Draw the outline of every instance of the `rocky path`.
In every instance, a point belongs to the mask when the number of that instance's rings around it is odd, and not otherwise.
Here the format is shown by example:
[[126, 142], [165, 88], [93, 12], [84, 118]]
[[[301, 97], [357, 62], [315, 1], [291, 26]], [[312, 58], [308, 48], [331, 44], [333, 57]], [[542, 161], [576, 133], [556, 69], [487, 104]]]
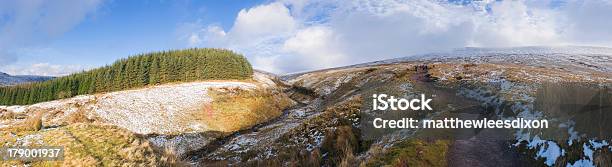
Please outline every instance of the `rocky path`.
[[[447, 153], [447, 165], [453, 167], [479, 167], [498, 166], [502, 167], [509, 166], [531, 166], [525, 161], [525, 157], [511, 147], [512, 140], [511, 132], [506, 129], [450, 129], [448, 131], [454, 139]], [[429, 93], [436, 95], [436, 102], [442, 104], [447, 104], [453, 106], [460, 106], [462, 107], [452, 109], [448, 108], [440, 110], [443, 112], [450, 112], [449, 116], [444, 116], [449, 118], [451, 117], [466, 120], [481, 119], [485, 118], [490, 119], [497, 119], [494, 115], [494, 111], [487, 111], [485, 108], [481, 107], [479, 102], [458, 95], [455, 89], [437, 86], [433, 86], [432, 81], [426, 71], [413, 75], [412, 79], [421, 82], [414, 87], [424, 91], [429, 91]], [[435, 118], [439, 120], [444, 118]]]

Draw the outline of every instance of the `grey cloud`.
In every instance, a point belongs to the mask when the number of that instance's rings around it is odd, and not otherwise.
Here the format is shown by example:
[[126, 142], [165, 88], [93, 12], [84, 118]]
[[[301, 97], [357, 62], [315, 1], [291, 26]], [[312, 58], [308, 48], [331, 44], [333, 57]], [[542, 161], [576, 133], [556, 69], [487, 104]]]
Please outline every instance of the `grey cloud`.
[[561, 10], [563, 10], [562, 16], [567, 17], [567, 28], [566, 33], [568, 33], [570, 39], [581, 43], [590, 44], [599, 44], [604, 43], [610, 45], [612, 45], [612, 22], [610, 20], [612, 17], [612, 1], [594, 0], [588, 0], [584, 1], [572, 1], [566, 4]]

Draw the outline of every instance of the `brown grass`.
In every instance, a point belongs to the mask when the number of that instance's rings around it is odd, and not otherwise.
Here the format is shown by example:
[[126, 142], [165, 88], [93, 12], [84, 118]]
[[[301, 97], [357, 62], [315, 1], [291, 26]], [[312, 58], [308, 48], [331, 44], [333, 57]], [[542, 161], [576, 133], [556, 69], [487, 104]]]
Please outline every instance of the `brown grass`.
[[1, 110], [0, 108], [0, 120], [14, 119], [16, 118], [16, 114], [10, 111], [5, 110]]
[[[151, 145], [147, 140], [136, 135], [124, 129], [109, 125], [89, 124], [76, 123], [71, 125], [45, 131], [30, 132], [29, 134], [41, 135], [44, 145], [57, 146], [64, 146], [64, 161], [40, 161], [29, 164], [34, 167], [41, 166], [165, 166], [189, 166], [186, 162], [177, 157], [174, 153], [168, 150], [160, 150]], [[14, 137], [8, 136], [0, 136], [1, 141], [6, 142], [6, 144], [11, 145], [15, 142]], [[10, 166], [12, 165], [23, 166], [23, 162], [15, 161], [11, 161], [6, 163], [0, 163], [0, 166], [6, 165]], [[17, 136], [24, 136], [21, 133]]]
[[603, 74], [602, 72], [585, 70], [586, 74], [579, 73], [555, 68], [547, 68], [525, 65], [520, 65], [508, 63], [489, 63], [475, 64], [471, 63], [467, 64], [463, 63], [445, 63], [443, 64], [436, 64], [436, 68], [430, 71], [433, 76], [438, 77], [445, 77], [450, 80], [460, 80], [469, 79], [467, 80], [477, 79], [477, 81], [486, 81], [487, 75], [494, 71], [501, 72], [503, 71], [503, 77], [511, 81], [524, 83], [543, 82], [554, 80], [565, 82], [582, 82], [592, 78], [596, 82], [610, 82], [605, 80], [611, 75], [607, 74]]
[[[342, 163], [352, 166], [358, 165], [358, 161], [355, 155], [359, 153], [361, 144], [359, 138], [358, 129], [352, 127], [349, 119], [357, 114], [361, 105], [362, 100], [357, 96], [327, 109], [321, 114], [312, 119], [308, 120], [301, 125], [284, 134], [271, 146], [275, 150], [279, 150], [278, 155], [267, 159], [260, 159], [248, 162], [244, 164], [240, 164], [237, 166], [303, 166], [308, 167], [331, 166], [338, 166]], [[310, 137], [308, 133], [314, 130], [326, 134], [321, 147], [314, 148], [312, 151], [307, 151], [303, 145], [294, 143], [295, 137], [299, 138]], [[256, 151], [252, 151], [245, 154], [241, 155], [241, 159], [255, 159], [260, 152]], [[315, 139], [308, 139], [307, 140], [312, 141]], [[322, 154], [326, 154], [325, 158]]]
[[204, 122], [213, 130], [225, 132], [231, 132], [248, 128], [252, 126], [280, 116], [283, 110], [293, 104], [292, 102], [285, 94], [278, 91], [266, 89], [247, 90], [235, 89], [224, 89], [222, 90], [210, 90], [210, 94], [213, 98], [212, 104], [204, 105], [201, 112], [200, 112], [193, 116]]
[[[241, 164], [235, 166], [251, 166], [255, 167], [264, 166], [268, 167], [268, 166], [272, 167], [281, 166], [293, 166], [310, 167], [314, 167], [327, 166], [322, 164], [322, 156], [320, 151], [316, 148], [312, 151], [309, 152], [304, 149], [300, 147], [288, 147], [280, 151], [277, 156], [274, 156], [268, 159], [257, 159]], [[209, 163], [203, 165], [206, 166], [229, 166], [227, 165], [217, 165], [218, 163], [214, 165], [210, 165]]]
[[322, 150], [328, 153], [330, 158], [331, 164], [336, 164], [341, 166], [346, 165], [353, 164], [355, 160], [353, 153], [357, 152], [359, 148], [359, 140], [354, 128], [348, 125], [340, 126], [334, 131], [329, 131], [326, 136], [322, 144]]
[[14, 132], [31, 131], [38, 131], [43, 128], [42, 121], [43, 112], [37, 112], [27, 117], [24, 121], [13, 127], [8, 130]]
[[351, 167], [358, 166], [359, 163], [358, 162], [352, 151], [350, 149], [346, 149], [348, 150], [344, 151], [344, 155], [341, 160], [339, 165], [337, 166], [344, 167]]
[[164, 149], [159, 156], [159, 161], [158, 161], [156, 166], [179, 167], [188, 166], [190, 166], [187, 162], [183, 160], [171, 149]]
[[93, 119], [89, 119], [84, 111], [78, 110], [80, 111], [77, 111], [68, 116], [67, 120], [65, 121], [69, 124], [80, 123], [91, 123], [95, 121]]

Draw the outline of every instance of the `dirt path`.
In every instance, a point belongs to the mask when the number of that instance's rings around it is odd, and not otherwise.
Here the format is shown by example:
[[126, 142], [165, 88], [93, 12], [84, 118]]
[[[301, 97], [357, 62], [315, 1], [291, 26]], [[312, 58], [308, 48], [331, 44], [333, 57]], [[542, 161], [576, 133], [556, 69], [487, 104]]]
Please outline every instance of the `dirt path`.
[[473, 139], [471, 140], [458, 140], [454, 141], [449, 150], [447, 160], [448, 167], [485, 167], [494, 166], [503, 167], [507, 166], [509, 167], [520, 166], [530, 166], [523, 158], [521, 154], [509, 147], [510, 143], [506, 141], [498, 140]]
[[[524, 156], [511, 147], [512, 143], [511, 131], [504, 129], [450, 129], [445, 132], [452, 133], [454, 139], [447, 153], [447, 165], [453, 167], [461, 167], [516, 166], [529, 166]], [[465, 120], [481, 119], [486, 118], [490, 120], [497, 119], [493, 111], [487, 111], [485, 108], [481, 107], [479, 102], [463, 97], [457, 94], [458, 90], [434, 85], [433, 82], [419, 82], [414, 87], [428, 93], [437, 95], [435, 101], [440, 104], [449, 104], [453, 106], [461, 106], [460, 108], [454, 109], [442, 109], [442, 112], [450, 112], [446, 116], [435, 119], [453, 118], [457, 118]], [[411, 78], [418, 81], [429, 81], [425, 73], [418, 73]]]
[[[509, 166], [529, 166], [525, 160], [524, 156], [517, 152], [517, 150], [511, 147], [513, 143], [511, 130], [505, 129], [453, 129], [455, 136], [459, 136], [451, 145], [447, 154], [447, 164], [452, 167], [481, 167], [496, 166], [500, 167]], [[459, 114], [459, 119], [467, 120], [488, 118], [489, 120], [496, 119], [495, 117], [485, 111], [480, 107], [472, 107], [467, 110], [480, 109], [480, 114], [474, 114], [475, 111], [463, 111], [469, 114]]]

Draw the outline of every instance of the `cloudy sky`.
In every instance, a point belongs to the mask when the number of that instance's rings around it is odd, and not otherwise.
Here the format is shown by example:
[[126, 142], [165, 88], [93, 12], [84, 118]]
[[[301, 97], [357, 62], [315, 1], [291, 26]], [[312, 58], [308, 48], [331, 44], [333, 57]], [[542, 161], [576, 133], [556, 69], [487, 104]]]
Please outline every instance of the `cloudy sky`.
[[612, 47], [612, 0], [544, 0], [522, 1], [439, 1], [417, 0], [404, 1], [386, 0], [360, 0], [352, 1], [340, 0], [216, 1], [163, 0], [135, 1], [89, 0], [66, 0], [48, 1], [40, 0], [6, 1], [0, 0], [0, 71], [15, 74], [51, 75], [58, 76], [111, 63], [117, 59], [144, 52], [195, 47], [211, 47], [231, 49], [246, 56], [256, 68], [277, 73], [287, 73], [346, 65], [423, 53], [444, 51], [464, 47], [504, 47], [546, 45], [582, 45]]

